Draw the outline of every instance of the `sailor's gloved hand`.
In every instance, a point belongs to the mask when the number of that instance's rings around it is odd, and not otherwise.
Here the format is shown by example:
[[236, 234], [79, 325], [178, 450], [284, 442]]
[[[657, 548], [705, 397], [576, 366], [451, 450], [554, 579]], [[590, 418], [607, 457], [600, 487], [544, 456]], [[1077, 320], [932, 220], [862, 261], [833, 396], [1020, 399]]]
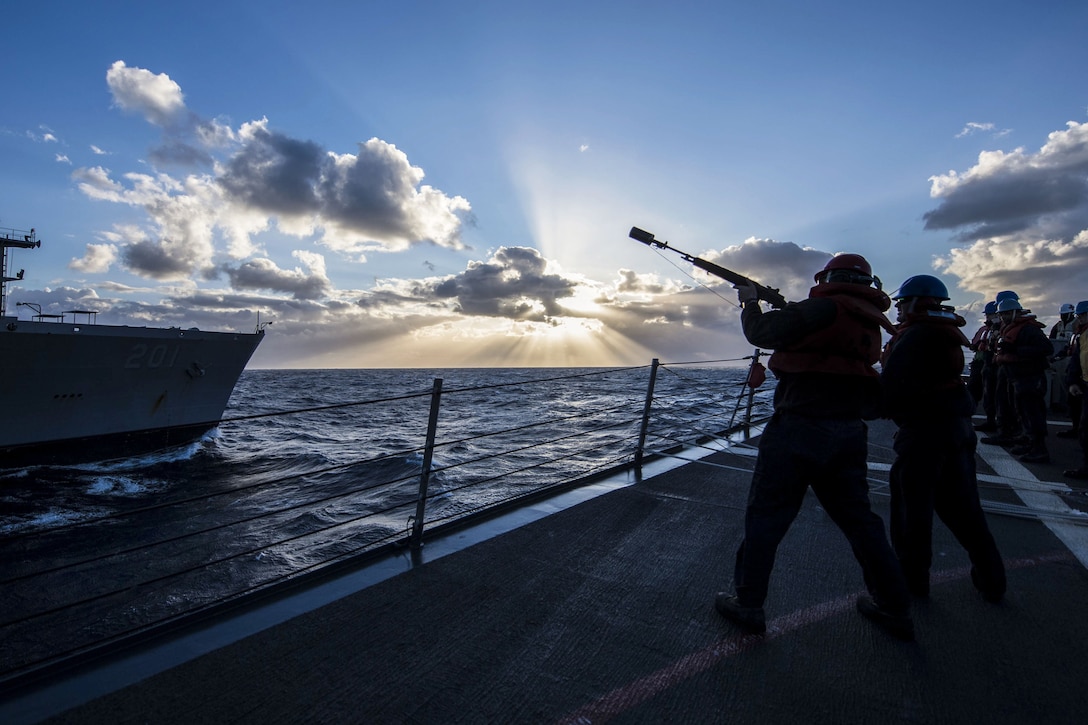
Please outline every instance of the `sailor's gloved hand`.
[[743, 307], [748, 302], [758, 300], [758, 291], [756, 286], [750, 282], [745, 284], [735, 285], [737, 292], [739, 304]]

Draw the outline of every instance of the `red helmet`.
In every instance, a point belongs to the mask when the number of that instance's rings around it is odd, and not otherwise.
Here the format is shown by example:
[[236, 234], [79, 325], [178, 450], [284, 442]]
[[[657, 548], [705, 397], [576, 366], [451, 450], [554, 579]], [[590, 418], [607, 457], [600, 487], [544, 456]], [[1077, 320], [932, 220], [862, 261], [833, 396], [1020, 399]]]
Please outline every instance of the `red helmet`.
[[831, 258], [822, 270], [814, 275], [814, 280], [818, 282], [825, 273], [836, 270], [845, 270], [852, 271], [865, 276], [872, 277], [872, 268], [868, 261], [861, 255], [848, 253], [838, 255]]

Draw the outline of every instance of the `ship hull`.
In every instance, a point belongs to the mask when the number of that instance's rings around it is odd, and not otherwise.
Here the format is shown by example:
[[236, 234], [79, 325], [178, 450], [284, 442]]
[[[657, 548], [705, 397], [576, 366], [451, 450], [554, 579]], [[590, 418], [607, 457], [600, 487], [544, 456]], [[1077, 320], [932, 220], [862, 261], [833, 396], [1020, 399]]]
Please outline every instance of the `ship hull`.
[[238, 378], [263, 337], [263, 332], [249, 334], [156, 328], [24, 321], [5, 316], [0, 326], [0, 467], [97, 460], [178, 445], [199, 437], [219, 422]]

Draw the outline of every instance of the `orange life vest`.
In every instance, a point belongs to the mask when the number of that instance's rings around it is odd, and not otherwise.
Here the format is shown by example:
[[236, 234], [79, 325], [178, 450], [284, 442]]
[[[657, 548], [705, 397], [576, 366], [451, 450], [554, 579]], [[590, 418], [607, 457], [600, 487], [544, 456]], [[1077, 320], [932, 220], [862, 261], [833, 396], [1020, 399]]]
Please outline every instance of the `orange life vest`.
[[838, 308], [835, 319], [829, 326], [813, 332], [794, 344], [775, 350], [768, 362], [768, 367], [775, 373], [799, 373], [812, 372], [873, 377], [879, 375], [872, 367], [880, 359], [882, 339], [880, 329], [883, 328], [894, 334], [895, 328], [883, 313], [891, 306], [890, 298], [880, 290], [851, 283], [824, 283], [811, 288], [808, 298], [826, 298], [834, 301]]
[[[949, 310], [929, 310], [908, 314], [898, 326], [895, 334], [885, 347], [881, 360], [882, 364], [886, 362], [892, 350], [907, 329], [916, 325], [928, 325], [944, 334], [950, 341], [948, 352], [951, 357], [946, 360], [949, 370], [961, 370], [964, 365], [963, 347], [967, 347], [971, 344], [959, 328], [966, 324], [964, 318]], [[948, 387], [955, 387], [963, 383], [958, 376], [949, 382]]]
[[1017, 316], [1011, 323], [1001, 326], [1000, 335], [997, 341], [995, 360], [1000, 364], [1023, 361], [1024, 357], [1009, 351], [1010, 346], [1014, 345], [1019, 335], [1024, 328], [1031, 325], [1045, 330], [1045, 325], [1037, 320], [1034, 314]]

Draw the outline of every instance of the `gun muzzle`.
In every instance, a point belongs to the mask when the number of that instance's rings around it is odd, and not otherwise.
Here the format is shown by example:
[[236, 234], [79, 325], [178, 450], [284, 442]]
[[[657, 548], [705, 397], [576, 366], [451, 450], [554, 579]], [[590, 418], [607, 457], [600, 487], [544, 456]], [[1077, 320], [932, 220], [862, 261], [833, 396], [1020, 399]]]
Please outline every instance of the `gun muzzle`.
[[632, 227], [629, 233], [629, 237], [648, 245], [651, 245], [655, 243], [655, 235], [637, 227]]

